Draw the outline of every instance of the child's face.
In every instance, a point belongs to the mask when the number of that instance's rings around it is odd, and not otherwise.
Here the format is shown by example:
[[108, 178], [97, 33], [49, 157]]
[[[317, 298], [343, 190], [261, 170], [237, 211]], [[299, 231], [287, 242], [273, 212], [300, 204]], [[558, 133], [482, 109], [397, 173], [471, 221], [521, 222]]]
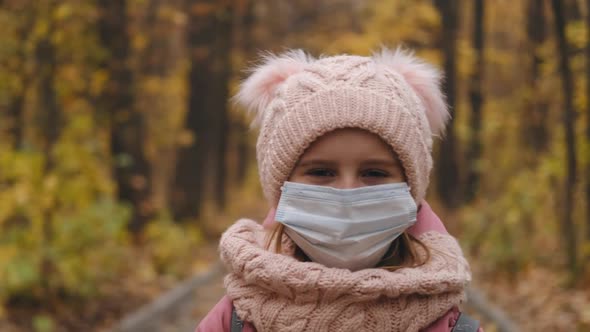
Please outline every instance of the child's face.
[[348, 128], [333, 131], [317, 139], [305, 152], [301, 157], [288, 181], [308, 184], [328, 186], [341, 189], [347, 189], [373, 185], [400, 182], [405, 182], [405, 176], [401, 164], [392, 149], [380, 138], [376, 135], [360, 129]]

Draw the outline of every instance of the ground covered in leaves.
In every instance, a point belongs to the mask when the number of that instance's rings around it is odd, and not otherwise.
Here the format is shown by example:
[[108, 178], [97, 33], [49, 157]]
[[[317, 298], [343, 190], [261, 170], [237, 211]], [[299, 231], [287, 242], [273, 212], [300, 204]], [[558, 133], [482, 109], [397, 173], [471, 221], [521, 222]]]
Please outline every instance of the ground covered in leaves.
[[[483, 291], [491, 302], [506, 312], [522, 331], [590, 331], [590, 280], [580, 281], [573, 287], [567, 287], [563, 274], [543, 267], [531, 267], [513, 276], [503, 275], [480, 268], [476, 260], [472, 258], [471, 263], [474, 275], [474, 287]], [[494, 327], [486, 328], [486, 332], [495, 331]]]

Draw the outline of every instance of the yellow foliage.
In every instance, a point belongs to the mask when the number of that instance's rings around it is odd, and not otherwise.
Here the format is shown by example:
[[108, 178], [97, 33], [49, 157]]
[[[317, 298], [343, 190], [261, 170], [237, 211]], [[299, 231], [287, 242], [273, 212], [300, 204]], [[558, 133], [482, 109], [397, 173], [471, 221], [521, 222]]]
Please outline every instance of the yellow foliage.
[[148, 37], [146, 35], [140, 34], [134, 34], [132, 37], [131, 42], [133, 49], [138, 50], [144, 50], [147, 45], [149, 41]]
[[583, 49], [587, 46], [588, 34], [587, 29], [583, 20], [571, 22], [566, 26], [566, 37], [570, 44], [575, 48], [579, 49]]
[[63, 20], [71, 16], [73, 12], [73, 9], [71, 4], [67, 3], [61, 3], [55, 8], [54, 13], [54, 18], [59, 21], [59, 20]]
[[148, 226], [145, 232], [146, 247], [149, 251], [156, 271], [160, 274], [169, 274], [175, 277], [183, 277], [189, 270], [190, 264], [194, 259], [199, 246], [203, 241], [201, 233], [198, 228], [178, 224], [173, 222], [168, 218], [165, 217], [152, 221]]
[[107, 81], [109, 77], [108, 71], [104, 70], [100, 70], [101, 69], [94, 71], [94, 72], [91, 77], [91, 80], [89, 84], [89, 91], [91, 95], [95, 96], [99, 96], [103, 90], [104, 86]]
[[[199, 249], [206, 240], [203, 234], [217, 234], [242, 215], [259, 219], [266, 211], [254, 166], [250, 168], [242, 189], [230, 182], [232, 203], [222, 212], [207, 202], [204, 217], [193, 225], [176, 223], [164, 213], [149, 223], [141, 239], [142, 246], [131, 245], [127, 229], [131, 208], [117, 199], [112, 167], [132, 164], [130, 155], [110, 156], [110, 110], [99, 109], [98, 99], [108, 86], [110, 77], [103, 64], [114, 55], [100, 45], [99, 12], [95, 1], [42, 2], [15, 12], [0, 7], [0, 109], [8, 110], [17, 97], [23, 97], [24, 138], [17, 149], [10, 145], [7, 131], [15, 121], [0, 114], [0, 302], [22, 295], [43, 300], [44, 291], [63, 292], [90, 300], [101, 293], [101, 286], [124, 277], [143, 282], [157, 282], [162, 274], [179, 278], [189, 273]], [[552, 30], [543, 44], [531, 50], [527, 39], [525, 2], [503, 1], [487, 2], [483, 126], [477, 134], [471, 126], [469, 91], [476, 58], [472, 43], [471, 3], [461, 9], [456, 53], [457, 79], [454, 132], [457, 139], [457, 155], [463, 158], [474, 134], [482, 135], [483, 157], [471, 164], [461, 161], [460, 170], [475, 169], [483, 172], [477, 200], [455, 211], [461, 231], [461, 242], [468, 252], [477, 253], [477, 264], [489, 273], [525, 271], [536, 263], [559, 267], [562, 260], [560, 234], [563, 185], [566, 176], [561, 81]], [[254, 49], [306, 48], [316, 55], [341, 53], [368, 54], [382, 46], [408, 45], [428, 61], [442, 65], [444, 60], [440, 47], [442, 18], [431, 0], [376, 0], [360, 2], [354, 10], [307, 1], [254, 2], [255, 25], [250, 32], [240, 25], [233, 28], [243, 40], [234, 40], [231, 56], [234, 74], [228, 85], [233, 95], [243, 74], [238, 71], [250, 60]], [[184, 41], [162, 52], [174, 59], [162, 73], [143, 73], [156, 30], [143, 29], [142, 22], [151, 2], [144, 0], [129, 1], [130, 60], [126, 64], [132, 72], [135, 103], [126, 113], [117, 112], [115, 120], [123, 120], [134, 114], [141, 114], [148, 134], [142, 146], [151, 164], [153, 178], [135, 177], [135, 182], [144, 185], [151, 179], [154, 188], [167, 188], [168, 175], [173, 174], [175, 150], [199, 141], [195, 134], [183, 129], [189, 90], [187, 78], [191, 58], [205, 59], [215, 51], [207, 45], [184, 50]], [[586, 209], [583, 182], [588, 180], [585, 172], [590, 162], [590, 145], [585, 136], [588, 117], [585, 74], [588, 32], [584, 22], [575, 20], [567, 25], [567, 39], [574, 52], [570, 56], [574, 81], [574, 102], [578, 115], [575, 128], [579, 171], [574, 212], [576, 229], [585, 231]], [[49, 40], [56, 51], [52, 82], [60, 115], [59, 138], [48, 151], [40, 150], [46, 145], [41, 128], [45, 105], [40, 105], [38, 74], [42, 68], [37, 49], [40, 40]], [[186, 13], [163, 1], [156, 13], [158, 23], [185, 30], [190, 15], [228, 18], [218, 3], [193, 2]], [[532, 102], [537, 102], [547, 110], [544, 121], [549, 143], [544, 151], [535, 151], [522, 140]], [[49, 316], [33, 316], [34, 329], [50, 332], [56, 325]], [[541, 62], [534, 87], [530, 82], [533, 53]], [[247, 140], [249, 152], [254, 152], [254, 133], [239, 132], [240, 143]], [[268, 10], [283, 4], [290, 16], [302, 11], [306, 17], [286, 17]], [[247, 115], [232, 109], [230, 125], [243, 124]], [[590, 256], [590, 246], [580, 231], [580, 254]], [[237, 133], [232, 132], [228, 135], [234, 163]], [[588, 310], [579, 310], [582, 323], [590, 324]], [[52, 268], [51, 275], [42, 275], [42, 265], [48, 261]], [[549, 18], [546, 28], [551, 30], [553, 22]], [[322, 4], [331, 10], [316, 10]], [[158, 206], [164, 209], [167, 196]]]

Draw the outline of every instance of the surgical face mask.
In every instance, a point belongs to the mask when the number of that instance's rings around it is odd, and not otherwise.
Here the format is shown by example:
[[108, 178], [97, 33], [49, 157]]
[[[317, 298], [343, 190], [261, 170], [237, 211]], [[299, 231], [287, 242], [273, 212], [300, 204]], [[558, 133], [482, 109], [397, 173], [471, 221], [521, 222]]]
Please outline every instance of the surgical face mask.
[[338, 189], [330, 187], [289, 182], [285, 182], [282, 188], [282, 194], [278, 205], [275, 219], [285, 226], [285, 231], [311, 260], [329, 267], [344, 268], [354, 271], [362, 269], [375, 267], [383, 257], [392, 242], [408, 228], [416, 222], [417, 207], [406, 183], [394, 183], [350, 189]]

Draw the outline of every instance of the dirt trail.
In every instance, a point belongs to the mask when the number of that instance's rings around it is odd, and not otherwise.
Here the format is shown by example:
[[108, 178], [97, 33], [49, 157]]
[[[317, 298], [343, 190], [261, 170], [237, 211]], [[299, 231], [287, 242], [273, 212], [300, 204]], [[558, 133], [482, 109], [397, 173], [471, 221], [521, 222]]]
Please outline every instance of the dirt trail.
[[154, 331], [171, 332], [194, 332], [196, 327], [201, 319], [204, 318], [209, 311], [221, 298], [225, 292], [223, 285], [223, 270], [219, 270], [212, 279], [196, 287], [190, 300], [186, 302], [179, 308], [175, 310], [175, 313], [161, 320], [158, 327], [154, 326], [150, 329]]
[[223, 286], [223, 277], [221, 273], [217, 278], [213, 279], [210, 283], [199, 287], [195, 292], [195, 300], [193, 306], [189, 311], [188, 316], [184, 319], [192, 321], [192, 329], [186, 330], [187, 329], [177, 330], [179, 332], [190, 331], [192, 332], [199, 322], [225, 294], [225, 290]]

